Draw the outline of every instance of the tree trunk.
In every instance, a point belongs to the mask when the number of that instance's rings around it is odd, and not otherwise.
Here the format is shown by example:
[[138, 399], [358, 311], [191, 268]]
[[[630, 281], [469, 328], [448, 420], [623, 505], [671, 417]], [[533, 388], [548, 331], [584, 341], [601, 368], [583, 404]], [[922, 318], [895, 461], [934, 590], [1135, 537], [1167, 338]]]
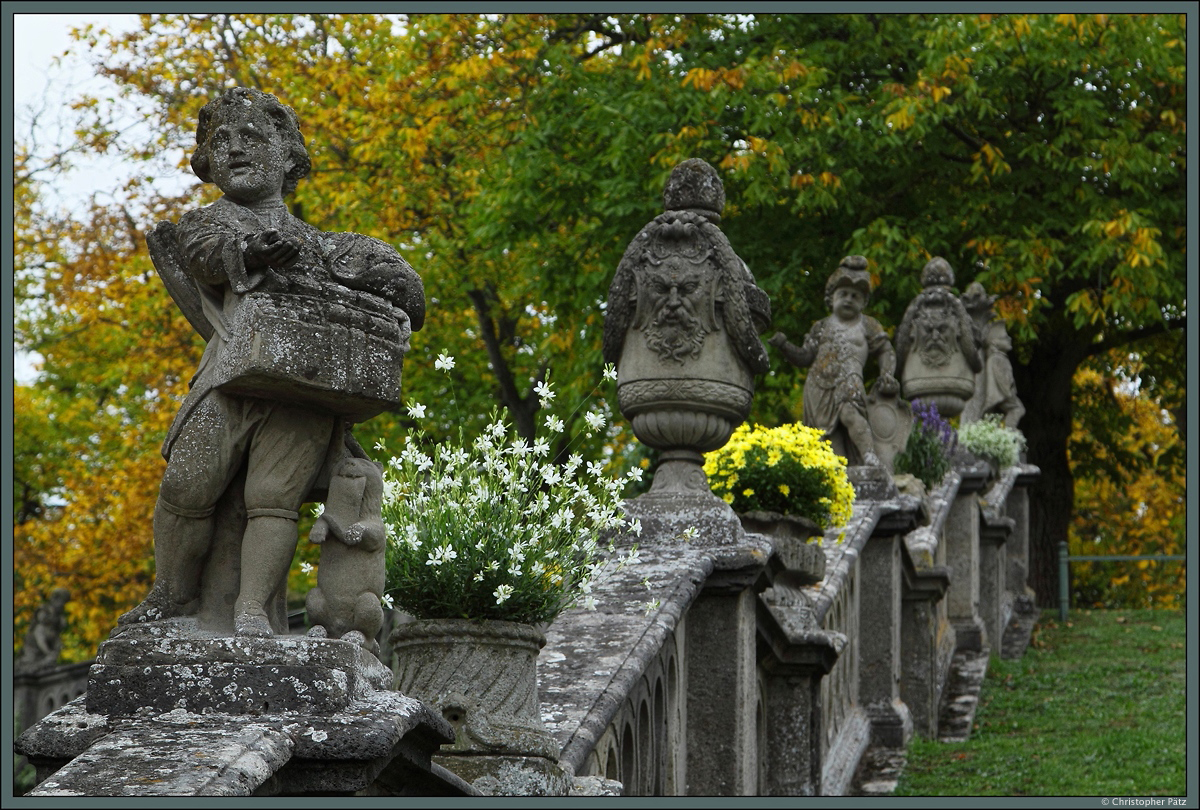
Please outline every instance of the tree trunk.
[[1074, 508], [1074, 483], [1068, 456], [1068, 444], [1072, 429], [1072, 380], [1076, 369], [1085, 356], [1086, 347], [1072, 342], [1065, 344], [1052, 340], [1045, 346], [1039, 346], [1036, 354], [1028, 364], [1013, 363], [1018, 392], [1027, 411], [1019, 426], [1028, 441], [1027, 461], [1041, 468], [1041, 477], [1029, 492], [1030, 512], [1029, 582], [1036, 594], [1037, 603], [1044, 608], [1058, 606], [1058, 554], [1060, 542], [1066, 542]]

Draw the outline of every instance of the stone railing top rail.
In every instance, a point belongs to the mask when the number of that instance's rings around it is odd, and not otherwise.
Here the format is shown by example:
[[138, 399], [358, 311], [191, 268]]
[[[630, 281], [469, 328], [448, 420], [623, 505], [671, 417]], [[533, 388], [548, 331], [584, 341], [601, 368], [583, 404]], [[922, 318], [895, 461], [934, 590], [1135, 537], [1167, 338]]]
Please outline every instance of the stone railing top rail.
[[985, 521], [993, 523], [1002, 522], [1005, 512], [1005, 505], [1013, 490], [1021, 487], [1030, 486], [1040, 475], [1040, 469], [1034, 465], [1016, 464], [1002, 470], [999, 478], [981, 498], [981, 505]]
[[905, 536], [905, 545], [914, 566], [918, 570], [933, 568], [937, 549], [951, 507], [958, 494], [962, 480], [961, 473], [951, 470], [944, 478], [941, 484], [927, 496], [929, 524], [916, 529]]

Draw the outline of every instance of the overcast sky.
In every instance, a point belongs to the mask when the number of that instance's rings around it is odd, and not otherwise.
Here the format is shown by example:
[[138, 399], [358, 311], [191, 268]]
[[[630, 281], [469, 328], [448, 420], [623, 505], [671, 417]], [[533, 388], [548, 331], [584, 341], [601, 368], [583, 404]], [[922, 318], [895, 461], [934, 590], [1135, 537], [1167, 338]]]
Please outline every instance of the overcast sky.
[[[85, 50], [70, 39], [70, 29], [91, 23], [116, 28], [131, 28], [138, 20], [134, 15], [69, 14], [13, 14], [13, 94], [15, 135], [26, 138], [33, 110], [40, 110], [36, 137], [39, 143], [48, 144], [62, 137], [69, 119], [59, 116], [51, 100], [59, 103], [77, 97], [86, 91], [103, 88], [106, 84], [94, 75]], [[71, 208], [82, 205], [96, 192], [120, 185], [120, 160], [80, 163], [67, 185], [50, 189], [58, 204]], [[14, 351], [14, 381], [30, 383], [36, 374], [37, 356]], [[53, 61], [64, 53], [68, 54], [57, 66]]]

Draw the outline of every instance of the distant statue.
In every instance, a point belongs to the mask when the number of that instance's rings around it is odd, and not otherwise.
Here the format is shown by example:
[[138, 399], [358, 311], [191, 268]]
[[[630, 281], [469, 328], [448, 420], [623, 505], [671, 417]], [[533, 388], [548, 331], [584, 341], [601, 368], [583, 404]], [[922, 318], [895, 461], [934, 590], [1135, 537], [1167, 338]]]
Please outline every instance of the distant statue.
[[936, 256], [925, 265], [921, 278], [923, 289], [909, 305], [896, 333], [896, 351], [903, 396], [909, 400], [920, 399], [934, 401], [941, 416], [957, 416], [974, 393], [975, 374], [983, 368], [975, 338], [973, 323], [961, 301], [953, 292], [954, 274], [949, 262]]
[[701, 159], [689, 159], [674, 167], [663, 193], [665, 211], [643, 227], [627, 248], [610, 286], [603, 341], [603, 359], [617, 366], [619, 406], [640, 441], [662, 452], [650, 494], [684, 491], [711, 495], [702, 467], [704, 453], [722, 447], [748, 414], [754, 390], [754, 375], [770, 368], [766, 351], [757, 335], [770, 324], [770, 302], [719, 227], [726, 196], [718, 172]]
[[34, 619], [27, 630], [21, 655], [16, 664], [17, 669], [34, 669], [56, 664], [61, 650], [61, 635], [66, 626], [65, 604], [70, 600], [70, 592], [62, 587], [52, 590], [50, 598], [36, 609]]
[[885, 395], [894, 396], [899, 387], [895, 377], [896, 357], [886, 333], [877, 320], [862, 313], [872, 292], [865, 256], [847, 256], [830, 276], [825, 287], [825, 303], [832, 313], [812, 326], [800, 346], [793, 345], [782, 332], [776, 332], [768, 342], [781, 351], [787, 361], [798, 368], [812, 366], [804, 385], [802, 421], [805, 425], [823, 430], [836, 452], [853, 465], [881, 466], [868, 416], [868, 399], [864, 383], [864, 371], [869, 358], [875, 358], [880, 368], [876, 388]]
[[996, 314], [994, 308], [996, 296], [987, 294], [980, 282], [972, 282], [960, 299], [973, 321], [976, 331], [976, 339], [983, 351], [983, 368], [975, 377], [974, 393], [962, 411], [959, 423], [964, 424], [977, 420], [989, 413], [1003, 414], [1006, 427], [1016, 428], [1026, 409], [1018, 397], [1011, 362], [1007, 354], [1014, 347], [1003, 322]]
[[177, 226], [160, 222], [148, 240], [155, 265], [178, 306], [208, 343], [195, 378], [162, 447], [167, 462], [154, 515], [156, 581], [146, 600], [118, 620], [121, 625], [197, 614], [202, 628], [258, 637], [287, 632], [284, 598], [288, 571], [298, 541], [297, 524], [302, 503], [325, 498], [333, 469], [346, 458], [366, 458], [348, 429], [352, 424], [399, 405], [401, 364], [411, 332], [423, 325], [424, 295], [420, 278], [390, 245], [359, 234], [323, 233], [293, 216], [282, 200], [310, 170], [310, 162], [294, 111], [255, 89], [232, 88], [200, 110], [192, 169], [201, 180], [214, 183], [225, 195], [212, 204], [185, 214]]

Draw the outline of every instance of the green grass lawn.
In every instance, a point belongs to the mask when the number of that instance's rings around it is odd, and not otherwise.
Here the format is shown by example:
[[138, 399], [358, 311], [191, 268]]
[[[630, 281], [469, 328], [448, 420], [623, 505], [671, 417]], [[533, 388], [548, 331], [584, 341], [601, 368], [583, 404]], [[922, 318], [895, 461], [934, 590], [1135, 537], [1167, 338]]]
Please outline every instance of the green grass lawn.
[[1185, 718], [1186, 626], [1182, 611], [1073, 611], [1068, 622], [1059, 623], [1056, 612], [1044, 611], [1024, 658], [1005, 662], [993, 658], [983, 685], [972, 738], [965, 743], [942, 743], [914, 738], [896, 795], [974, 795], [1133, 796], [1186, 794], [1186, 725]]

